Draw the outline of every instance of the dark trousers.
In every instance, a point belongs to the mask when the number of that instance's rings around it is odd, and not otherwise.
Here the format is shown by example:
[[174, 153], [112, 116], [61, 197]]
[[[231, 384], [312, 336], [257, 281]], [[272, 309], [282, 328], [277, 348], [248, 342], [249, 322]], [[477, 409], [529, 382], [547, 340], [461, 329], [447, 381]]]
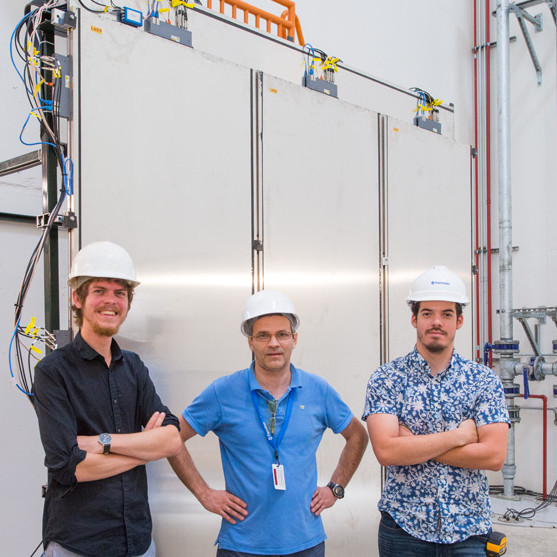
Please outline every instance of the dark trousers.
[[486, 557], [487, 535], [473, 536], [461, 542], [446, 544], [427, 542], [414, 537], [403, 530], [388, 513], [383, 512], [379, 528], [379, 557]]

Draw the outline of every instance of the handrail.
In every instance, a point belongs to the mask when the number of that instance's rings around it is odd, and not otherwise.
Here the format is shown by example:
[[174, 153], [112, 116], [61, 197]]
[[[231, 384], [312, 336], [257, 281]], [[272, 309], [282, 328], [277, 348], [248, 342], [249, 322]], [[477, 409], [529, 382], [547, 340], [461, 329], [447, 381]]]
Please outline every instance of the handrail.
[[[302, 46], [305, 44], [299, 20], [295, 12], [295, 3], [291, 0], [271, 0], [287, 8], [280, 16], [268, 12], [250, 4], [242, 0], [215, 0], [219, 2], [219, 10], [221, 14], [225, 14], [225, 4], [231, 5], [232, 18], [237, 20], [237, 11], [241, 10], [244, 15], [243, 19], [245, 24], [249, 24], [249, 17], [254, 15], [256, 28], [260, 29], [262, 19], [266, 24], [266, 32], [271, 33], [273, 24], [277, 25], [277, 35], [282, 38], [294, 41], [297, 35], [299, 44]], [[207, 8], [212, 9], [213, 0], [207, 0]]]

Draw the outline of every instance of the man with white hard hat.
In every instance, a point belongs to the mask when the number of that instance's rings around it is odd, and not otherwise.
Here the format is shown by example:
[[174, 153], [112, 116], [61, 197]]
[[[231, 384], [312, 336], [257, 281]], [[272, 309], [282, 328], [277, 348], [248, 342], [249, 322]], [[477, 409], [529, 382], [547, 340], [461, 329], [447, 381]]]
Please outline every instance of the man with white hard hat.
[[48, 476], [43, 522], [43, 543], [46, 557], [97, 556], [155, 556], [155, 549], [151, 534], [152, 526], [147, 494], [146, 462], [178, 454], [181, 448], [177, 419], [160, 400], [144, 364], [136, 354], [121, 349], [113, 338], [129, 312], [137, 281], [133, 263], [128, 253], [121, 247], [110, 242], [95, 242], [84, 247], [74, 258], [68, 283], [72, 290], [74, 317], [80, 330], [71, 343], [54, 351], [36, 365], [33, 392]]
[[454, 555], [485, 557], [487, 536], [491, 530], [491, 513], [487, 479], [481, 470], [500, 470], [505, 460], [509, 420], [503, 391], [499, 378], [491, 369], [461, 357], [454, 349], [455, 332], [463, 325], [462, 307], [469, 303], [463, 281], [446, 267], [436, 266], [418, 276], [414, 282], [407, 300], [412, 310], [411, 322], [417, 333], [416, 346], [412, 352], [378, 368], [370, 377], [362, 419], [366, 421], [371, 442], [378, 461], [387, 468], [387, 480], [378, 507], [382, 515], [379, 530], [379, 557]]
[[[366, 431], [333, 388], [321, 378], [294, 367], [289, 360], [298, 340], [297, 330], [300, 320], [290, 300], [280, 292], [263, 290], [249, 298], [243, 310], [241, 329], [254, 356], [250, 367], [214, 381], [180, 415], [181, 436], [184, 442], [197, 434], [204, 436], [211, 430], [219, 437], [226, 491], [210, 489], [196, 469], [185, 446], [180, 456], [169, 459], [178, 476], [206, 509], [221, 516], [223, 520], [218, 538], [217, 557], [237, 557], [265, 555], [294, 555], [298, 557], [320, 557], [324, 555], [325, 534], [320, 514], [344, 496], [344, 490], [363, 456], [367, 443]], [[318, 487], [315, 455], [323, 434], [327, 427], [340, 434], [347, 440], [337, 466], [327, 486]]]

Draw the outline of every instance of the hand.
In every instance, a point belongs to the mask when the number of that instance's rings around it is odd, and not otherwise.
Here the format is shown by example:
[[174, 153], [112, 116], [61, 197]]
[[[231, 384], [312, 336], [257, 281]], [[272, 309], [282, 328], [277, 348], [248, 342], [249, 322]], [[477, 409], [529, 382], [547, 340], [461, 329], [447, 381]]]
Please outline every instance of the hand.
[[156, 411], [151, 417], [146, 425], [145, 424], [144, 430], [150, 430], [155, 429], [161, 426], [166, 416], [165, 412], [160, 412]]
[[98, 441], [99, 435], [87, 436], [82, 435], [77, 437], [78, 447], [88, 453], [103, 454], [103, 447]]
[[311, 503], [310, 510], [315, 516], [319, 516], [325, 509], [332, 507], [335, 503], [337, 499], [334, 495], [332, 491], [329, 487], [318, 487], [313, 494]]
[[400, 424], [399, 425], [399, 437], [411, 436], [415, 436], [414, 435], [411, 430], [407, 426]]
[[478, 443], [479, 439], [477, 430], [476, 425], [473, 419], [467, 419], [462, 422], [457, 429], [461, 435], [462, 446], [467, 445], [473, 443]]
[[219, 515], [231, 524], [236, 524], [236, 519], [242, 521], [248, 514], [246, 503], [237, 497], [223, 490], [215, 490], [208, 488], [208, 490], [201, 495], [199, 499], [204, 508], [211, 512]]

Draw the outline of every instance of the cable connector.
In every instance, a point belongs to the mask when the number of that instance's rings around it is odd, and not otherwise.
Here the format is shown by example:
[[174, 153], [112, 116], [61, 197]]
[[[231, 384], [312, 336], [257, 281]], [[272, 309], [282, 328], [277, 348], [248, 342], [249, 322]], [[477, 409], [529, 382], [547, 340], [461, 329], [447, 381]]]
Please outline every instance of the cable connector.
[[[62, 228], [71, 229], [75, 229], [78, 225], [76, 216], [74, 212], [69, 211], [64, 213], [61, 215], [57, 215], [55, 219], [53, 224], [58, 227]], [[36, 217], [36, 224], [37, 228], [42, 229], [47, 228], [50, 218], [50, 213], [46, 213]]]

